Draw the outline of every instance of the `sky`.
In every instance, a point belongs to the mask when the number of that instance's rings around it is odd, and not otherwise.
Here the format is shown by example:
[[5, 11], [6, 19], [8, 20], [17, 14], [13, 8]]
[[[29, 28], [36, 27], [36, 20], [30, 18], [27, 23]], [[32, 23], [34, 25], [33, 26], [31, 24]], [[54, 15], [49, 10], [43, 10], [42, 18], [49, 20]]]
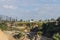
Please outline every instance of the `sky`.
[[16, 18], [21, 19], [27, 20], [30, 19], [36, 19], [34, 20], [44, 19], [57, 18], [60, 16], [60, 0], [0, 0], [0, 15], [3, 15]]

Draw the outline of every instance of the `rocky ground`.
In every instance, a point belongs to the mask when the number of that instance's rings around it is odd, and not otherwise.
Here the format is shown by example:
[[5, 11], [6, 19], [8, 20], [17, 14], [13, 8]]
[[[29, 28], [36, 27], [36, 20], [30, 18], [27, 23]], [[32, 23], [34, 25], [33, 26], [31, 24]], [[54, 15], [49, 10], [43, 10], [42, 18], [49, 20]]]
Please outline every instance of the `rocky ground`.
[[[30, 40], [28, 36], [26, 34], [19, 38], [20, 39], [16, 39], [11, 35], [7, 34], [0, 30], [0, 40]], [[34, 40], [51, 40], [53, 39], [42, 36], [36, 35], [38, 36], [35, 36], [31, 39]]]

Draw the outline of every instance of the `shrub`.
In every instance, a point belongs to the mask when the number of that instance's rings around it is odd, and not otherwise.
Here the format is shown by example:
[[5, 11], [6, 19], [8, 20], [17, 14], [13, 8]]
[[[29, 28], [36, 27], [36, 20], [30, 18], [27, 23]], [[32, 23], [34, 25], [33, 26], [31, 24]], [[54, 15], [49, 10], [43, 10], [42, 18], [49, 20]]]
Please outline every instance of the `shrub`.
[[1, 23], [0, 24], [0, 29], [2, 30], [6, 30], [7, 29], [5, 24]]
[[53, 39], [56, 40], [60, 40], [60, 36], [58, 32], [57, 34], [54, 34]]

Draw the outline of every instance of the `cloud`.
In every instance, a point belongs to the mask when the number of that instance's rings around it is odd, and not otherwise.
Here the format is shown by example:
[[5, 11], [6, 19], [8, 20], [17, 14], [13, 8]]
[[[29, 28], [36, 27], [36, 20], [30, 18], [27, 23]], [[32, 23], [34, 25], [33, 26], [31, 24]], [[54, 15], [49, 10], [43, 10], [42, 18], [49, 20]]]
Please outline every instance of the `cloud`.
[[8, 9], [16, 9], [17, 7], [13, 5], [4, 5], [1, 7]]
[[[37, 19], [38, 18], [39, 19], [39, 18], [43, 18], [43, 19], [46, 18], [46, 15], [48, 19], [49, 17], [56, 17], [59, 16], [60, 13], [59, 9], [60, 10], [60, 3], [59, 3], [60, 1], [57, 0], [3, 0], [4, 2], [3, 3], [0, 3], [0, 4], [3, 4], [2, 8], [3, 7], [2, 12], [6, 14], [7, 13], [8, 16], [11, 13], [10, 17], [12, 15], [12, 16], [15, 16], [16, 15], [17, 17], [19, 17], [19, 18], [26, 18], [26, 19], [31, 17], [31, 18], [36, 18]], [[4, 9], [17, 9], [17, 10], [4, 10]], [[3, 12], [3, 10], [6, 12]], [[4, 4], [3, 3], [4, 3]], [[16, 7], [17, 6], [17, 7]], [[0, 9], [1, 10], [1, 9]], [[9, 14], [8, 14], [9, 13]]]

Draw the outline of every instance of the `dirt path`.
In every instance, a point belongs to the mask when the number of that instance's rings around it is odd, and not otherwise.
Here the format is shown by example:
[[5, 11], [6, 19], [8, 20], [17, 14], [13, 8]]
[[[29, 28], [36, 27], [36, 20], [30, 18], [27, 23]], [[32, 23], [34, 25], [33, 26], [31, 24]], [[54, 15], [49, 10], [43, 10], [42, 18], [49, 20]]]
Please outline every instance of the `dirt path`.
[[8, 35], [4, 33], [4, 32], [0, 30], [0, 40], [16, 40], [10, 35]]

